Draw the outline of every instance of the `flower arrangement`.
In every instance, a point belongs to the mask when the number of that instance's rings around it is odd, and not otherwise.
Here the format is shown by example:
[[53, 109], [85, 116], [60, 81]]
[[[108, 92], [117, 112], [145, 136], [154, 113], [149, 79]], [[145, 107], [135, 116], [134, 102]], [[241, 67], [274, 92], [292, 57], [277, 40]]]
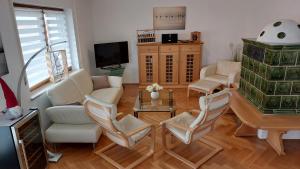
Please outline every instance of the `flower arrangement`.
[[156, 83], [153, 83], [153, 84], [146, 87], [146, 90], [149, 92], [158, 92], [158, 91], [163, 89], [163, 87]]

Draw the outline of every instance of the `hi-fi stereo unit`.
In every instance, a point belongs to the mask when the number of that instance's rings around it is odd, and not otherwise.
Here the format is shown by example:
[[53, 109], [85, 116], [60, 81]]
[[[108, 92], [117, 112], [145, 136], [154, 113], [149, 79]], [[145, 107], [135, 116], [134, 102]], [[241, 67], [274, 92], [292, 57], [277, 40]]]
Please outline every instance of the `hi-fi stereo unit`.
[[178, 34], [162, 34], [162, 43], [177, 43], [178, 39]]

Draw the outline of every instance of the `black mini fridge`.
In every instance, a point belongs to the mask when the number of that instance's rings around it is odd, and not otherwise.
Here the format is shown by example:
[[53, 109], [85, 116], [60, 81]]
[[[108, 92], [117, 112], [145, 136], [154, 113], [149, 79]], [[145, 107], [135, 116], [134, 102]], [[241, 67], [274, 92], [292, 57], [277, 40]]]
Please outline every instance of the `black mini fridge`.
[[47, 168], [47, 158], [44, 146], [43, 136], [41, 130], [39, 119], [38, 110], [33, 110], [26, 113], [21, 117], [13, 121], [4, 119], [4, 115], [0, 115], [0, 169], [43, 169]]

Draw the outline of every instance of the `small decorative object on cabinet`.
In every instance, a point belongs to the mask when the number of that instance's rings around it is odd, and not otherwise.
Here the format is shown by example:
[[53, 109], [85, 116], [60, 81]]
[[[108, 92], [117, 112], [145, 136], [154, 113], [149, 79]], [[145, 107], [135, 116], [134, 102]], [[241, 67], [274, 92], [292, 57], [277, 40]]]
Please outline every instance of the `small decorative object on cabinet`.
[[139, 71], [139, 79], [140, 87], [145, 87], [150, 84], [154, 83], [158, 83], [164, 86], [172, 88], [173, 87], [182, 87], [182, 88], [186, 87], [189, 83], [199, 79], [199, 74], [201, 66], [201, 62], [202, 58], [201, 53], [203, 43], [176, 43], [170, 44], [154, 43], [152, 44], [138, 44]]
[[50, 80], [53, 82], [57, 82], [61, 81], [64, 77], [68, 76], [68, 66], [66, 52], [65, 50], [60, 50], [56, 51], [46, 52], [46, 58], [48, 66], [48, 71], [51, 76], [50, 75]]
[[156, 83], [152, 83], [154, 84], [147, 86], [146, 90], [151, 93], [151, 97], [154, 101], [155, 100], [159, 98], [159, 91], [163, 89], [164, 88]]
[[0, 145], [0, 150], [1, 154], [0, 159], [0, 167], [4, 166], [8, 169], [43, 169], [47, 167], [47, 160], [42, 133], [41, 130], [39, 121], [38, 110], [32, 110], [34, 111], [27, 112], [20, 118], [13, 120], [7, 120], [0, 114], [0, 136], [1, 140]]
[[191, 41], [200, 43], [201, 39], [201, 32], [195, 31], [196, 32], [191, 32]]
[[156, 37], [155, 30], [153, 29], [149, 29], [145, 30], [137, 30], [137, 41], [139, 44], [146, 43], [152, 43], [156, 41]]

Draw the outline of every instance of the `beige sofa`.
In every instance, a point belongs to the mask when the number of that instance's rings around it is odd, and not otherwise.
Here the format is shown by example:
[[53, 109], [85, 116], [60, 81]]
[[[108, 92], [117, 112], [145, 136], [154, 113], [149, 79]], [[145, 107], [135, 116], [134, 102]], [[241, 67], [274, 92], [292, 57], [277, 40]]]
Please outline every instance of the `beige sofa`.
[[240, 79], [241, 66], [241, 62], [225, 61], [218, 61], [217, 64], [212, 64], [202, 68], [200, 74], [200, 79], [203, 80], [213, 81], [218, 82], [225, 86], [229, 86], [235, 83], [238, 83]]
[[82, 105], [85, 100], [85, 95], [91, 95], [100, 100], [107, 103], [113, 104], [117, 104], [122, 95], [123, 91], [122, 82], [122, 78], [114, 76], [108, 76], [108, 80], [111, 88], [105, 88], [97, 90], [93, 90], [93, 81], [96, 77], [91, 77], [85, 70], [81, 69], [82, 70], [77, 71], [72, 74], [66, 79], [58, 83], [47, 92], [48, 97], [53, 106], [46, 109], [46, 112], [53, 124], [45, 131], [45, 137], [48, 143], [96, 143], [98, 140], [102, 132], [100, 127], [97, 125], [85, 114], [83, 105]]

